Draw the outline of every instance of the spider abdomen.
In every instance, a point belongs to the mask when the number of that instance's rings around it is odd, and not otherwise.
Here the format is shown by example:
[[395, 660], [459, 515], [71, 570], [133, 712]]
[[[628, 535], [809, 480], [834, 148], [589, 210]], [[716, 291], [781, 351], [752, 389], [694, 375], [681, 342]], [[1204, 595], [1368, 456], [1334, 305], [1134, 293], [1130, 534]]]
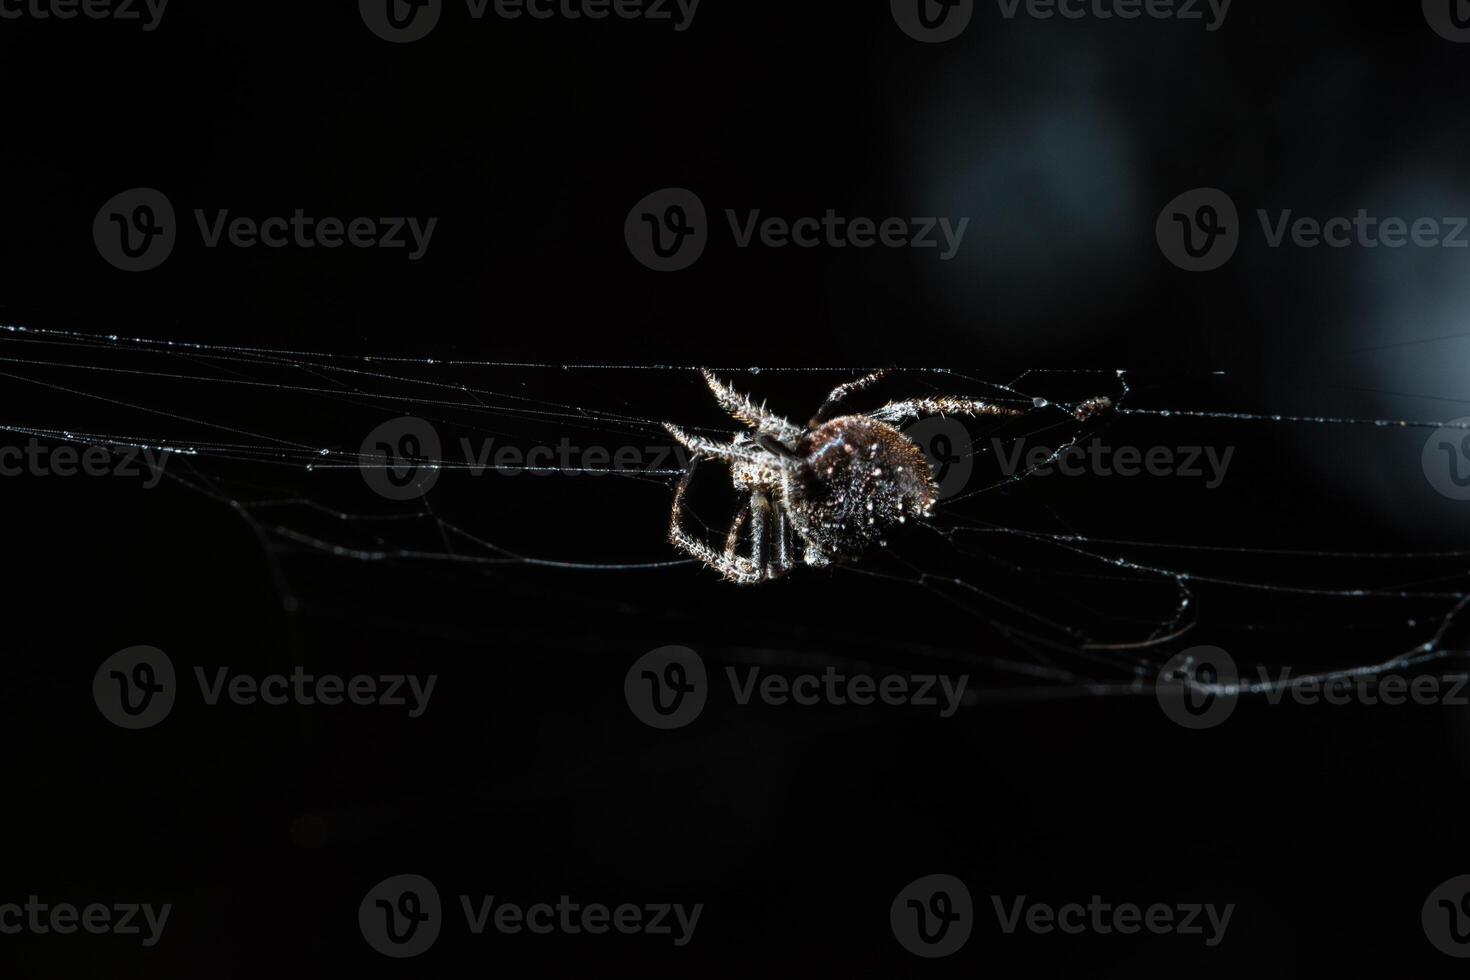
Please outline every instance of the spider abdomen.
[[887, 531], [911, 518], [926, 515], [939, 493], [928, 461], [918, 447], [893, 426], [864, 416], [840, 416], [802, 434], [793, 448], [801, 460], [796, 499], [789, 503], [798, 509], [830, 558], [855, 559], [882, 542]]

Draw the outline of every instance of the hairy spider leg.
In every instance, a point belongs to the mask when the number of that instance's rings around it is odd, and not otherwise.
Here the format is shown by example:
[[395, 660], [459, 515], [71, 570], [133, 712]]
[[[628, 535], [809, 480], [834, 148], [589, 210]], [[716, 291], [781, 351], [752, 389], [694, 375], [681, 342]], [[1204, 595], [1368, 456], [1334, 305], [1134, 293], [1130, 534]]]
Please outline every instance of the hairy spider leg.
[[[728, 531], [724, 556], [727, 561], [741, 561], [738, 551], [741, 532], [749, 521], [750, 553], [748, 560], [753, 568], [759, 571], [764, 579], [776, 578], [788, 571], [791, 563], [785, 560], [789, 552], [788, 544], [781, 536], [787, 533], [785, 520], [780, 508], [772, 505], [764, 493], [754, 492], [737, 514]], [[767, 547], [774, 551], [775, 557], [770, 557]]]
[[793, 564], [790, 538], [791, 532], [785, 506], [778, 505], [774, 508], [772, 542], [774, 546], [774, 553], [773, 563], [778, 575], [783, 575], [790, 570]]
[[736, 552], [740, 533], [750, 515], [750, 508], [748, 503], [743, 505], [732, 522], [728, 531], [725, 552], [727, 556]]
[[871, 386], [887, 376], [889, 369], [880, 369], [860, 378], [836, 386], [829, 394], [808, 423], [808, 428], [815, 428], [828, 418], [836, 407], [850, 396]]
[[751, 494], [750, 503], [751, 522], [750, 537], [751, 543], [749, 561], [766, 576], [769, 577], [766, 555], [767, 547], [766, 537], [770, 523], [771, 511], [770, 502], [764, 493], [757, 491]]
[[945, 396], [936, 398], [923, 398], [891, 402], [876, 410], [868, 413], [868, 417], [888, 423], [896, 423], [927, 416], [941, 415], [994, 416], [1019, 416], [1025, 414], [1025, 409], [1006, 406], [965, 398]]
[[730, 547], [723, 555], [689, 533], [684, 526], [684, 499], [691, 481], [697, 461], [691, 461], [690, 467], [681, 478], [676, 490], [670, 522], [670, 542], [691, 556], [720, 571], [727, 579], [743, 584], [755, 584], [763, 579], [762, 571], [750, 562], [735, 555]]
[[747, 397], [720, 381], [709, 370], [701, 370], [706, 382], [721, 407], [734, 418], [759, 432], [771, 435], [784, 442], [792, 442], [802, 434], [802, 430], [784, 418], [770, 411], [763, 405], [757, 406]]
[[704, 456], [729, 462], [734, 461], [741, 461], [753, 463], [759, 463], [765, 458], [756, 450], [719, 442], [687, 433], [675, 425], [664, 423], [665, 429], [680, 443], [697, 456]]
[[[694, 436], [670, 424], [665, 424], [668, 431], [694, 454], [690, 467], [681, 478], [676, 492], [670, 530], [671, 541], [687, 553], [717, 569], [729, 579], [748, 584], [779, 576], [790, 567], [789, 546], [779, 537], [785, 533], [786, 522], [779, 507], [773, 520], [771, 501], [763, 491], [753, 491], [749, 501], [734, 518], [727, 534], [724, 552], [719, 553], [684, 529], [685, 500], [697, 459], [706, 456], [728, 462], [764, 462], [766, 458], [759, 452]], [[738, 555], [740, 532], [749, 521], [750, 558]], [[767, 563], [767, 538], [774, 524], [777, 541], [775, 548], [778, 558], [774, 565]]]

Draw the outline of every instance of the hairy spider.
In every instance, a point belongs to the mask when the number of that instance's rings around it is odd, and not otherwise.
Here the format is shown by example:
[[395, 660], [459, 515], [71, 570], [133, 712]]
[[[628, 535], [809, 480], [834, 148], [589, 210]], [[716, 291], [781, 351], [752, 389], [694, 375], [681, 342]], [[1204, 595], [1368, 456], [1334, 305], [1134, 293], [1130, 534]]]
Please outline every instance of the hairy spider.
[[[928, 518], [939, 493], [929, 462], [919, 448], [894, 426], [904, 421], [930, 415], [1015, 416], [1024, 410], [949, 395], [892, 402], [870, 413], [831, 416], [845, 399], [879, 381], [887, 373], [881, 370], [834, 388], [804, 429], [754, 403], [704, 370], [704, 378], [723, 410], [754, 431], [738, 433], [729, 444], [701, 438], [665, 422], [665, 428], [694, 455], [675, 492], [669, 535], [674, 546], [722, 573], [729, 580], [746, 585], [782, 577], [793, 567], [798, 543], [804, 563], [815, 566], [856, 559], [883, 542], [886, 531], [910, 518]], [[728, 464], [735, 487], [750, 496], [733, 520], [722, 553], [689, 533], [684, 526], [684, 501], [696, 464], [702, 456]], [[1081, 404], [1073, 411], [1080, 419], [1109, 406], [1109, 400], [1100, 397]], [[748, 522], [748, 556], [737, 553], [741, 535]]]

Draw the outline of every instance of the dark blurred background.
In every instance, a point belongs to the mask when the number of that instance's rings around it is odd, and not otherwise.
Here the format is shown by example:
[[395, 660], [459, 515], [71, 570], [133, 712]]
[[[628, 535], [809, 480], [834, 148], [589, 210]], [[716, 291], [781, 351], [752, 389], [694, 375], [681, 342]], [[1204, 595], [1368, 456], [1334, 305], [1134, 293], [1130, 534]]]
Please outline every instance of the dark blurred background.
[[[1170, 614], [1172, 590], [1074, 571], [1055, 549], [916, 539], [894, 579], [804, 570], [767, 588], [739, 590], [692, 566], [619, 573], [339, 558], [290, 545], [220, 499], [298, 494], [336, 506], [373, 506], [356, 477], [200, 459], [151, 490], [127, 480], [4, 479], [10, 627], [3, 676], [7, 850], [0, 901], [174, 903], [164, 940], [149, 950], [118, 936], [0, 936], [6, 976], [255, 976], [266, 970], [412, 976], [598, 967], [662, 975], [826, 972], [865, 976], [1084, 969], [1094, 975], [1292, 976], [1329, 968], [1435, 975], [1455, 966], [1425, 939], [1419, 908], [1435, 886], [1470, 869], [1462, 838], [1468, 756], [1464, 707], [1276, 706], [1248, 697], [1222, 727], [1192, 732], [1168, 722], [1149, 692], [1100, 697], [1080, 683], [1038, 687], [993, 663], [1060, 663], [1077, 677], [1124, 685], [1195, 641], [1222, 644], [1243, 664], [1343, 666], [1384, 661], [1420, 642], [1446, 604], [1362, 602], [1200, 585], [1194, 634], [1159, 649], [1094, 658], [1019, 643], [1006, 626], [1101, 605], [1135, 620], [1139, 637]], [[354, 5], [171, 4], [154, 30], [120, 20], [0, 18], [0, 59], [9, 80], [0, 145], [0, 324], [247, 347], [553, 365], [455, 369], [452, 380], [542, 400], [716, 427], [723, 423], [692, 372], [560, 371], [559, 364], [944, 367], [994, 382], [1034, 369], [1129, 369], [1136, 408], [1430, 421], [1465, 415], [1465, 254], [1452, 248], [1270, 248], [1255, 215], [1449, 217], [1470, 213], [1463, 85], [1470, 48], [1437, 34], [1419, 6], [1234, 3], [1216, 31], [1203, 20], [1006, 17], [982, 3], [960, 37], [930, 45], [905, 36], [887, 5], [704, 3], [691, 22], [475, 19], [451, 1], [427, 38], [397, 45], [376, 37]], [[1231, 478], [1216, 491], [1179, 479], [1033, 481], [956, 504], [955, 520], [1159, 543], [1399, 551], [1403, 558], [1281, 566], [1252, 550], [1225, 555], [1209, 571], [1251, 585], [1457, 587], [1460, 561], [1425, 564], [1422, 552], [1459, 548], [1466, 504], [1436, 493], [1419, 466], [1427, 430], [1119, 415], [1098, 425], [1115, 444], [1234, 446]], [[0, 424], [190, 439], [200, 418], [346, 450], [400, 410], [103, 373], [118, 362], [96, 348], [6, 343], [0, 355], [74, 365], [0, 364]], [[731, 663], [773, 669], [972, 670], [977, 696], [956, 719], [905, 710], [710, 706], [690, 728], [655, 732], [630, 714], [621, 690], [630, 663], [666, 643], [696, 648], [715, 674]], [[661, 560], [672, 480], [447, 478], [428, 499], [442, 514], [524, 554], [592, 562]], [[156, 729], [120, 731], [88, 695], [99, 663], [135, 643], [166, 649], [178, 669], [438, 674], [434, 703], [422, 718], [351, 709], [180, 706]], [[453, 895], [705, 904], [695, 941], [683, 950], [652, 936], [466, 936]], [[193, 208], [243, 215], [438, 216], [425, 257], [378, 249], [207, 249], [193, 224]], [[1049, 902], [1236, 903], [1224, 943], [1183, 936], [1003, 935], [990, 895]], [[965, 216], [971, 220], [955, 259], [920, 249], [736, 248], [724, 209], [778, 216]], [[434, 880], [451, 918], [434, 949], [412, 960], [379, 957], [357, 929], [357, 903], [379, 880], [407, 872]], [[955, 956], [930, 962], [906, 953], [889, 930], [889, 902], [911, 880], [937, 872], [963, 878], [976, 898], [975, 935]], [[709, 247], [689, 269], [658, 274], [630, 255], [623, 224], [635, 202], [668, 186], [691, 189], [709, 210]], [[128, 274], [101, 257], [91, 227], [105, 201], [136, 186], [162, 190], [179, 214], [178, 245], [158, 269]], [[1154, 226], [1166, 203], [1196, 187], [1220, 188], [1239, 208], [1239, 250], [1214, 272], [1184, 272], [1161, 253]], [[736, 383], [800, 421], [842, 375], [762, 372]], [[478, 420], [503, 441], [608, 438], [564, 418]], [[912, 567], [960, 577], [995, 598], [916, 583]], [[1023, 383], [1028, 394], [1078, 397], [1075, 375]], [[1200, 567], [1192, 556], [1152, 552], [1158, 565]]]

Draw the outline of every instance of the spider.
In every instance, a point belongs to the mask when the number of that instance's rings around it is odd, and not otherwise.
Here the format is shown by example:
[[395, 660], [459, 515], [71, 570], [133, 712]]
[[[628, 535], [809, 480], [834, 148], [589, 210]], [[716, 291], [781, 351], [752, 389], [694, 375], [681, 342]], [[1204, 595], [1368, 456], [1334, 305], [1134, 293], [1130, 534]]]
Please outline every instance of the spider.
[[[704, 369], [703, 376], [720, 407], [750, 429], [726, 444], [690, 434], [667, 422], [665, 427], [693, 456], [675, 491], [669, 531], [672, 544], [738, 584], [750, 584], [782, 578], [795, 566], [797, 545], [804, 563], [813, 566], [855, 560], [884, 542], [885, 533], [911, 518], [929, 518], [939, 490], [925, 454], [895, 426], [903, 421], [932, 415], [1019, 416], [1022, 409], [951, 396], [894, 401], [866, 414], [834, 415], [843, 401], [882, 379], [887, 371], [878, 371], [833, 388], [804, 429], [754, 403]], [[722, 553], [694, 536], [684, 527], [685, 496], [701, 456], [727, 463], [736, 489], [750, 495], [733, 520]], [[1107, 398], [1094, 398], [1071, 410], [1080, 420], [1111, 405]], [[737, 552], [747, 522], [749, 546], [746, 556]]]

